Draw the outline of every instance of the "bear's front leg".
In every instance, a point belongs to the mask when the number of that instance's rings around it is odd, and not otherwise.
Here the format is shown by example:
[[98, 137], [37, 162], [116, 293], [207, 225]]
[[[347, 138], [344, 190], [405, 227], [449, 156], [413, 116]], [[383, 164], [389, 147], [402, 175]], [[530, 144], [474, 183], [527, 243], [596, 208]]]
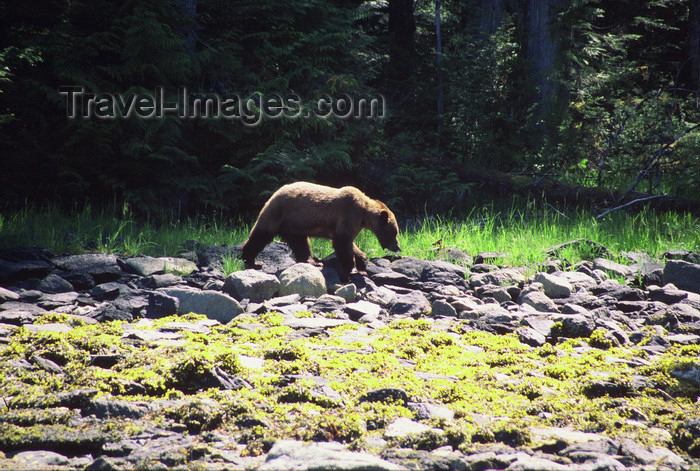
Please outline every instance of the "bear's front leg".
[[339, 274], [341, 281], [345, 283], [349, 280], [349, 275], [355, 266], [353, 244], [354, 246], [353, 240], [348, 237], [336, 237], [331, 241], [341, 268], [341, 272]]
[[354, 260], [355, 266], [358, 272], [363, 275], [366, 275], [366, 272], [368, 259], [365, 253], [361, 250], [353, 242], [353, 248]]

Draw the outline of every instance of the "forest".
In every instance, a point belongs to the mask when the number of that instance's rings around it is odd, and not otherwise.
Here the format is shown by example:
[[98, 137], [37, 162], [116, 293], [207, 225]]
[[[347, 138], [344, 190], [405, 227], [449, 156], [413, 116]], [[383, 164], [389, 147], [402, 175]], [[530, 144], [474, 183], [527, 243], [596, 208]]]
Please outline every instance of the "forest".
[[[286, 182], [308, 180], [335, 186], [352, 184], [385, 201], [401, 215], [459, 212], [486, 198], [511, 195], [513, 189], [486, 183], [490, 174], [597, 189], [607, 194], [700, 198], [700, 21], [698, 0], [378, 0], [198, 0], [75, 1], [30, 0], [0, 5], [0, 136], [1, 148], [0, 198], [8, 208], [50, 203], [69, 210], [89, 204], [95, 207], [129, 207], [136, 215], [171, 214], [182, 216], [205, 214], [246, 217], [256, 212], [271, 192]], [[373, 101], [380, 113], [345, 116], [341, 104]], [[320, 103], [333, 103], [321, 114]], [[611, 207], [622, 197], [605, 202]]]

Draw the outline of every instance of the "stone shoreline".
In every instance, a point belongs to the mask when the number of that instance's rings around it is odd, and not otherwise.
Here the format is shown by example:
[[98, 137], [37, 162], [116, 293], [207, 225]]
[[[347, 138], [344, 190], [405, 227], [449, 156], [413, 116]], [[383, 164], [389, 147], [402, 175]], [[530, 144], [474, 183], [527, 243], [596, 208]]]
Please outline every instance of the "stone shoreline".
[[[365, 276], [353, 273], [349, 284], [341, 285], [332, 256], [324, 261], [324, 268], [294, 263], [285, 245], [273, 243], [262, 252], [263, 271], [246, 270], [224, 277], [220, 269], [223, 256], [238, 254], [239, 247], [196, 247], [178, 257], [120, 257], [102, 254], [56, 256], [37, 246], [0, 252], [0, 359], [6, 381], [13, 380], [30, 370], [60, 379], [66, 372], [58, 360], [36, 355], [6, 362], [5, 353], [20, 332], [68, 335], [75, 327], [122, 320], [122, 342], [147, 345], [179, 342], [187, 332], [207, 336], [215, 326], [225, 325], [241, 315], [255, 317], [273, 311], [281, 315], [281, 325], [291, 329], [290, 339], [323, 335], [337, 326], [359, 326], [352, 341], [361, 342], [397, 319], [428, 319], [435, 330], [484, 332], [496, 335], [514, 334], [522, 344], [534, 348], [578, 338], [602, 348], [621, 347], [642, 350], [648, 359], [662, 355], [674, 346], [700, 346], [700, 255], [692, 252], [669, 253], [664, 263], [654, 263], [642, 254], [627, 254], [632, 265], [622, 265], [603, 258], [569, 267], [554, 259], [533, 276], [521, 269], [493, 265], [499, 254], [480, 254], [473, 258], [456, 250], [445, 251], [443, 261], [427, 261], [410, 257], [373, 259]], [[449, 406], [410, 396], [399, 387], [366, 391], [357, 401], [400, 403], [415, 413], [414, 418], [400, 417], [358, 450], [344, 442], [279, 440], [269, 444], [260, 456], [244, 456], [245, 445], [229, 434], [189, 427], [175, 420], [152, 422], [164, 410], [189, 406], [187, 399], [124, 400], [88, 387], [27, 399], [19, 393], [4, 396], [0, 419], [0, 469], [248, 469], [271, 470], [302, 469], [381, 470], [407, 469], [454, 470], [548, 470], [700, 469], [700, 404], [700, 360], [669, 371], [672, 376], [696, 393], [695, 408], [679, 430], [657, 431], [667, 437], [664, 446], [648, 446], [636, 441], [562, 427], [530, 429], [531, 443], [499, 437], [460, 448], [450, 445], [418, 450], [394, 445], [406, 437], [444, 433], [432, 427], [437, 419], [448, 425], [455, 415]], [[252, 387], [248, 382], [216, 366], [179, 388], [187, 394], [209, 389], [234, 390]], [[594, 397], [632, 394], [647, 388], [659, 388], [649, 376], [633, 375], [631, 384], [624, 385], [602, 378], [588, 383], [586, 393]], [[321, 376], [311, 377], [318, 404], [342, 405], [344, 400]], [[89, 366], [109, 370], [124, 360], [116, 353], [91, 354]], [[129, 422], [138, 433], [118, 429], [106, 434], [99, 423], [114, 418]], [[262, 370], [264, 359], [239, 355], [242, 366], [255, 371]], [[125, 385], [124, 396], [144, 396], [148, 389], [139, 383]], [[143, 329], [155, 320], [174, 315], [184, 316], [157, 329]], [[240, 419], [240, 430], [261, 425], [255, 419]], [[45, 322], [47, 312], [62, 316], [58, 322]], [[253, 322], [240, 328], [261, 330], [265, 325]], [[631, 419], [646, 427], [643, 411]], [[206, 319], [187, 320], [190, 312], [206, 315]], [[31, 437], [12, 437], [30, 427]]]

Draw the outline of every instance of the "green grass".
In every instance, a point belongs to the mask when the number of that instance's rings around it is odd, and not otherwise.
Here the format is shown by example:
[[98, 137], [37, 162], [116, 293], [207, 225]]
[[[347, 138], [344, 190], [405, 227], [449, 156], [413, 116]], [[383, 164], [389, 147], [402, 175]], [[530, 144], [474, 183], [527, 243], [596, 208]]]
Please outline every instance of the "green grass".
[[119, 211], [96, 211], [88, 207], [80, 211], [74, 211], [67, 214], [54, 207], [39, 208], [27, 207], [19, 211], [0, 213], [0, 248], [33, 245], [41, 245], [55, 253], [71, 253], [92, 252], [113, 253], [132, 256], [140, 254], [156, 256], [173, 256], [183, 250], [187, 241], [194, 240], [205, 246], [237, 244], [244, 241], [248, 233], [248, 227], [244, 224], [235, 224], [231, 221], [211, 220], [203, 218], [174, 221], [167, 223], [155, 223], [147, 220], [137, 222], [127, 210]]
[[[545, 249], [580, 237], [601, 244], [617, 255], [622, 251], [644, 252], [657, 259], [666, 251], [676, 249], [700, 250], [700, 220], [689, 215], [644, 211], [634, 214], [619, 211], [597, 221], [584, 211], [574, 211], [564, 214], [547, 208], [523, 210], [516, 208], [501, 212], [485, 207], [460, 219], [427, 218], [415, 228], [401, 231], [399, 239], [403, 255], [431, 259], [439, 258], [441, 249], [457, 248], [472, 256], [483, 251], [497, 251], [506, 254], [499, 262], [512, 266], [536, 266], [545, 260]], [[239, 221], [200, 218], [161, 223], [134, 220], [127, 210], [109, 212], [86, 209], [66, 214], [54, 207], [42, 208], [28, 207], [19, 211], [0, 213], [0, 248], [39, 244], [56, 253], [102, 252], [130, 255], [144, 254], [156, 256], [177, 255], [191, 239], [205, 246], [242, 243], [247, 237], [249, 226]], [[370, 231], [363, 230], [355, 243], [372, 257], [386, 254]], [[572, 263], [595, 256], [587, 245], [581, 245], [564, 250], [560, 255]], [[312, 241], [315, 257], [325, 257], [333, 251], [329, 241], [316, 239]], [[240, 265], [231, 259], [226, 270], [240, 269]]]

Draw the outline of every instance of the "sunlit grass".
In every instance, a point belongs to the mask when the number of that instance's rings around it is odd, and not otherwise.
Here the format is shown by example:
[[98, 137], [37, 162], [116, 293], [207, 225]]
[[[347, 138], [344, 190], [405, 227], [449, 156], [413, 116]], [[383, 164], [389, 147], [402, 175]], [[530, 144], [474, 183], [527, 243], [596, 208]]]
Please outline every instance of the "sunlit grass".
[[[427, 217], [400, 232], [401, 255], [429, 259], [442, 258], [446, 249], [454, 248], [473, 256], [480, 252], [502, 252], [505, 256], [498, 261], [511, 266], [535, 266], [545, 261], [547, 248], [576, 239], [586, 239], [604, 246], [617, 256], [624, 251], [643, 252], [658, 259], [664, 252], [675, 249], [700, 250], [700, 220], [687, 214], [663, 213], [648, 210], [633, 214], [617, 211], [598, 221], [584, 210], [565, 213], [544, 208], [535, 210], [511, 209], [507, 211], [495, 211], [484, 208], [460, 218]], [[41, 245], [55, 253], [104, 252], [131, 256], [141, 254], [156, 256], [176, 255], [194, 241], [204, 246], [238, 244], [248, 236], [249, 226], [243, 223], [206, 218], [189, 219], [162, 223], [135, 220], [127, 211], [96, 211], [88, 208], [66, 214], [53, 207], [39, 209], [27, 206], [22, 211], [0, 213], [0, 247]], [[363, 230], [355, 242], [371, 257], [383, 256], [385, 252], [371, 232]], [[586, 244], [564, 249], [560, 255], [572, 263], [595, 256]], [[334, 252], [328, 240], [312, 239], [314, 256], [322, 258]], [[241, 269], [232, 260], [228, 270]]]

